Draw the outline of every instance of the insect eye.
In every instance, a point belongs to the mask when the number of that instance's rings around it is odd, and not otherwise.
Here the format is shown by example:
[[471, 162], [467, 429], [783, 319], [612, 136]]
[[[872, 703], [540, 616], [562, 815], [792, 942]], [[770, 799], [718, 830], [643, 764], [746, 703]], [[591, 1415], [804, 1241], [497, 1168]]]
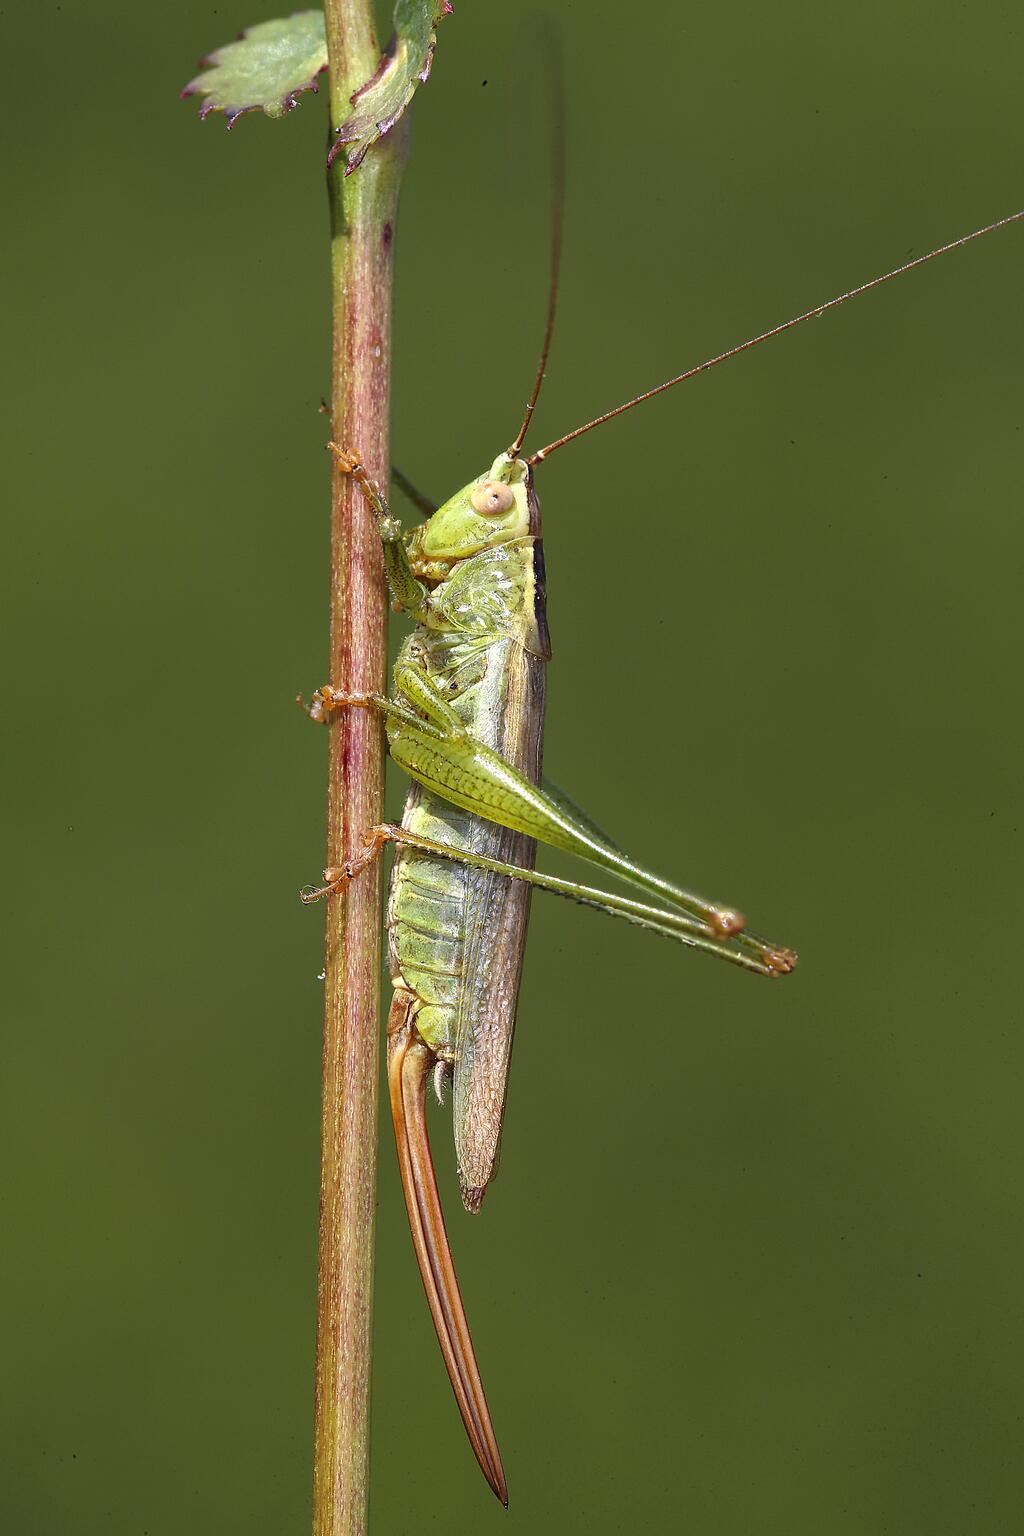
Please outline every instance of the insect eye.
[[471, 494], [470, 498], [473, 509], [479, 514], [499, 515], [509, 511], [514, 506], [515, 500], [514, 492], [510, 486], [497, 480], [489, 479], [480, 483]]

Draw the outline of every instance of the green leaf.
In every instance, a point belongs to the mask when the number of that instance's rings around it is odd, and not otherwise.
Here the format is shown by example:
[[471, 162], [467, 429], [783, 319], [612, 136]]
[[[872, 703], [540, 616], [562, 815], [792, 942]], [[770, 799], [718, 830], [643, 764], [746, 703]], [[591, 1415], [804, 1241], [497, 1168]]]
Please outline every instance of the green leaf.
[[453, 11], [449, 0], [396, 0], [394, 19], [395, 33], [372, 79], [354, 93], [351, 99], [355, 111], [336, 132], [328, 157], [329, 166], [347, 145], [346, 176], [356, 169], [371, 146], [393, 128], [410, 102], [418, 85], [428, 78], [432, 63], [438, 21]]
[[262, 109], [271, 118], [281, 117], [296, 106], [300, 93], [317, 90], [317, 76], [327, 68], [327, 50], [322, 10], [299, 11], [288, 17], [260, 23], [244, 31], [237, 41], [227, 44], [201, 61], [207, 68], [183, 89], [181, 96], [198, 95], [205, 97], [199, 113], [202, 119], [215, 110], [224, 112], [228, 129], [241, 114]]

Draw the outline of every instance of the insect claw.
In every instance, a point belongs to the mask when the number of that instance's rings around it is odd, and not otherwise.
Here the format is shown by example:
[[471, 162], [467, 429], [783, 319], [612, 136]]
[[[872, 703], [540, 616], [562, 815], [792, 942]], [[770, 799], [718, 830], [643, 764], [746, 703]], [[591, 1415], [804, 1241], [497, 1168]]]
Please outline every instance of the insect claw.
[[305, 904], [312, 904], [325, 897], [334, 894], [346, 884], [360, 870], [353, 870], [351, 863], [343, 866], [331, 866], [323, 870], [322, 875], [324, 884], [320, 887], [309, 885], [305, 886], [299, 891], [300, 899]]
[[326, 445], [327, 449], [334, 455], [337, 466], [342, 473], [354, 475], [361, 469], [361, 462], [358, 455], [331, 440]]
[[327, 712], [324, 695], [322, 689], [316, 689], [312, 695], [308, 705], [301, 693], [295, 696], [295, 702], [313, 723], [327, 723]]
[[300, 890], [300, 899], [306, 904], [311, 904], [344, 888], [348, 882], [356, 878], [376, 860], [387, 843], [394, 840], [398, 829], [387, 823], [371, 827], [365, 835], [363, 850], [359, 855], [339, 866], [329, 866], [321, 872], [324, 883], [321, 887], [307, 886]]

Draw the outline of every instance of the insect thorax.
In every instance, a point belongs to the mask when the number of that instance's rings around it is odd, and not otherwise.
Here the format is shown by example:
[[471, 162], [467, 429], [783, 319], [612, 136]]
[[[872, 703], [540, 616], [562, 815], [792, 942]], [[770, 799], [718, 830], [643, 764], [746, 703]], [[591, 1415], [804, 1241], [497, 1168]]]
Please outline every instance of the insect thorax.
[[492, 644], [509, 641], [536, 655], [546, 655], [540, 637], [543, 632], [543, 587], [537, 576], [540, 567], [539, 540], [525, 536], [458, 562], [449, 577], [430, 592], [428, 618], [403, 645], [403, 655], [418, 661], [442, 684], [464, 669], [484, 660]]

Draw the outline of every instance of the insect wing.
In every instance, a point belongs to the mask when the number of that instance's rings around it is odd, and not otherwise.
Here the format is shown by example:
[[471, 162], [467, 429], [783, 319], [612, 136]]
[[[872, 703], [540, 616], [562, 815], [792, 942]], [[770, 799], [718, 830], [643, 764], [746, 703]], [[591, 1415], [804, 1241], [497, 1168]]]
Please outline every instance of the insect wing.
[[[529, 886], [500, 874], [468, 869], [464, 966], [456, 1033], [453, 1119], [460, 1184], [467, 1209], [477, 1210], [497, 1164], [521, 969], [532, 893]], [[545, 686], [544, 661], [515, 645], [503, 670], [505, 698], [495, 717], [496, 749], [535, 782], [539, 781]], [[537, 844], [530, 838], [474, 816], [469, 839], [474, 852], [533, 868]]]

